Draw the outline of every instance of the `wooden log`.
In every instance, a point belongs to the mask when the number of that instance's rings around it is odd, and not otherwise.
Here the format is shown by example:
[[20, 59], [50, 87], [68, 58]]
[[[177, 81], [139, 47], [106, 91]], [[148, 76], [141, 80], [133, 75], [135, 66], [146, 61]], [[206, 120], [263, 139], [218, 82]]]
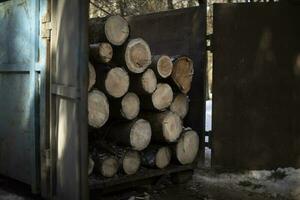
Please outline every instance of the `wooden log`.
[[97, 65], [96, 72], [97, 77], [95, 86], [99, 89], [103, 91], [112, 97], [117, 98], [119, 98], [125, 95], [128, 91], [130, 82], [128, 73], [123, 69], [119, 67], [109, 68], [111, 67], [101, 65]]
[[193, 163], [197, 156], [199, 148], [199, 138], [198, 134], [194, 131], [190, 129], [186, 129], [188, 130], [184, 130], [181, 136], [176, 145], [175, 150], [175, 157], [178, 162], [184, 165]]
[[88, 170], [88, 175], [91, 175], [94, 169], [95, 164], [92, 158], [90, 157], [89, 156]]
[[176, 95], [170, 107], [170, 110], [175, 113], [183, 119], [184, 119], [188, 112], [189, 108], [189, 99], [187, 95], [180, 93]]
[[102, 152], [100, 153], [96, 153], [93, 158], [94, 158], [95, 162], [95, 171], [105, 177], [113, 177], [118, 171], [119, 167], [119, 163], [117, 158], [109, 153]]
[[141, 74], [132, 74], [130, 77], [130, 88], [129, 90], [133, 91], [137, 94], [141, 95], [142, 94], [152, 94], [155, 90], [157, 86], [157, 81], [155, 73], [151, 69], [147, 69], [146, 71]]
[[90, 91], [96, 82], [96, 73], [94, 67], [91, 63], [88, 64], [89, 72], [89, 80], [88, 91]]
[[169, 111], [164, 111], [166, 112], [154, 113], [149, 112], [147, 113], [142, 113], [141, 115], [142, 117], [150, 122], [152, 130], [152, 140], [158, 142], [174, 142], [179, 138], [180, 134], [182, 131], [182, 121], [178, 115], [174, 113]]
[[158, 78], [163, 78], [163, 79], [168, 77], [172, 74], [173, 68], [173, 64], [172, 60], [169, 56], [165, 55], [154, 55], [156, 56], [152, 56], [152, 62], [150, 66], [156, 74]]
[[115, 156], [119, 159], [119, 163], [121, 163], [123, 172], [128, 175], [130, 175], [134, 174], [139, 170], [141, 163], [141, 157], [139, 153], [137, 151], [129, 149], [114, 145], [115, 144], [104, 142], [106, 141], [101, 141], [97, 143], [98, 147], [98, 148], [103, 149], [111, 154]]
[[140, 151], [146, 148], [149, 144], [151, 140], [152, 133], [150, 123], [147, 121], [143, 119], [137, 119], [132, 121], [128, 122], [125, 121], [116, 123], [111, 125], [107, 131], [108, 131], [107, 136], [110, 140], [117, 143], [117, 144], [132, 147], [132, 149]]
[[138, 96], [134, 93], [130, 92], [128, 93], [120, 99], [121, 98], [115, 99], [111, 99], [110, 102], [110, 116], [114, 119], [126, 119], [131, 120], [137, 117], [139, 113], [140, 109], [140, 100]]
[[170, 148], [165, 146], [161, 147], [162, 146], [150, 146], [142, 152], [142, 164], [145, 166], [153, 168], [157, 168], [162, 169], [166, 167], [170, 164], [172, 154]]
[[182, 57], [175, 58], [173, 62], [173, 67], [172, 76], [171, 74], [172, 79], [182, 93], [186, 94], [190, 91], [193, 77], [194, 72], [193, 61], [189, 58], [185, 56], [180, 56]]
[[164, 110], [170, 106], [173, 100], [173, 93], [172, 89], [169, 84], [163, 83], [159, 83], [161, 84], [158, 84], [156, 89], [153, 94], [147, 96], [143, 96], [141, 103], [141, 107], [145, 110], [160, 110], [160, 111]]
[[114, 49], [114, 54], [113, 59], [115, 63], [119, 66], [126, 66], [129, 71], [133, 73], [141, 73], [145, 71], [147, 67], [151, 64], [151, 53], [149, 45], [144, 40], [140, 38], [136, 38], [129, 41], [124, 45], [120, 47]]
[[109, 42], [114, 45], [119, 46], [123, 44], [127, 39], [129, 35], [129, 27], [128, 23], [123, 17], [119, 16], [111, 16], [105, 19], [99, 18], [90, 19], [89, 23], [89, 39], [90, 43]]
[[110, 62], [113, 56], [113, 50], [112, 46], [108, 43], [104, 42], [101, 43], [93, 44], [90, 45], [90, 60], [91, 60], [95, 63], [106, 63]]
[[91, 127], [95, 128], [99, 128], [103, 126], [107, 121], [109, 117], [109, 104], [105, 94], [97, 90], [92, 90], [88, 95], [88, 122]]

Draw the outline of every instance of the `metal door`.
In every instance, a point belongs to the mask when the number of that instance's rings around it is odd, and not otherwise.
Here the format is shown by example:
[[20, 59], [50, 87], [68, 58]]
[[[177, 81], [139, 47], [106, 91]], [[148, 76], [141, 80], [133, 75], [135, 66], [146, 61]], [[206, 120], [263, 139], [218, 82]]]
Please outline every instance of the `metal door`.
[[44, 123], [43, 113], [40, 119], [40, 112], [44, 112], [44, 104], [39, 102], [44, 102], [45, 96], [44, 89], [45, 85], [44, 81], [45, 73], [45, 45], [39, 36], [40, 30], [40, 18], [45, 12], [45, 2], [38, 0], [11, 0], [0, 3], [0, 103], [0, 173], [4, 175], [18, 180], [31, 185], [34, 192], [38, 191], [39, 185], [39, 147], [40, 125]]
[[51, 11], [51, 54], [51, 82], [50, 89], [51, 93], [50, 104], [50, 114], [51, 118], [50, 122], [51, 144], [51, 177], [52, 195], [57, 199], [69, 199], [76, 200], [88, 198], [87, 164], [88, 163], [87, 142], [87, 87], [88, 41], [87, 34], [88, 30], [87, 26], [88, 20], [88, 1], [84, 0], [53, 0]]
[[215, 167], [219, 166], [223, 168], [238, 169], [270, 169], [280, 167], [300, 167], [300, 159], [299, 143], [300, 135], [300, 120], [299, 115], [300, 103], [300, 42], [299, 38], [300, 32], [300, 4], [283, 3], [266, 3], [224, 4], [216, 5], [214, 11], [214, 39], [213, 43], [214, 63], [213, 104], [213, 151], [212, 160]]

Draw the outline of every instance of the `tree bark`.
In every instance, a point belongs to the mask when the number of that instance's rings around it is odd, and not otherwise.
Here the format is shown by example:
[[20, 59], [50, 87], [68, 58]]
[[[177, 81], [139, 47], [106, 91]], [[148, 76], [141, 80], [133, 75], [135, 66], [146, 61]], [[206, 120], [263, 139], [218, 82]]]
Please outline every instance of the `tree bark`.
[[136, 39], [129, 40], [128, 42], [123, 45], [124, 46], [114, 48], [114, 54], [113, 59], [115, 63], [119, 66], [126, 66], [129, 71], [133, 73], [141, 73], [145, 71], [147, 67], [151, 64], [151, 53], [150, 48], [146, 41], [140, 38], [136, 38]]
[[132, 149], [137, 150], [139, 151], [144, 149], [149, 145], [151, 138], [152, 134], [151, 127], [148, 121], [147, 121], [143, 119], [138, 119], [133, 121], [127, 122], [120, 122], [113, 124], [108, 128], [107, 133], [107, 138], [111, 141], [124, 146], [132, 147]]
[[111, 16], [105, 19], [99, 18], [90, 19], [89, 23], [89, 40], [91, 44], [102, 42], [108, 42], [112, 44], [112, 45], [119, 46], [123, 44], [127, 39], [129, 35], [129, 27], [128, 23], [123, 17], [119, 16]]
[[182, 131], [182, 121], [178, 115], [174, 113], [169, 111], [164, 111], [166, 112], [154, 113], [149, 112], [147, 113], [142, 113], [141, 115], [142, 117], [150, 122], [152, 130], [152, 140], [158, 142], [174, 142], [179, 138], [180, 134]]
[[110, 62], [113, 56], [113, 50], [112, 46], [108, 43], [104, 42], [101, 43], [93, 44], [90, 45], [90, 60], [95, 63], [106, 63]]
[[92, 90], [88, 95], [88, 122], [91, 127], [95, 128], [99, 128], [103, 126], [107, 121], [109, 117], [109, 104], [105, 94], [97, 90]]

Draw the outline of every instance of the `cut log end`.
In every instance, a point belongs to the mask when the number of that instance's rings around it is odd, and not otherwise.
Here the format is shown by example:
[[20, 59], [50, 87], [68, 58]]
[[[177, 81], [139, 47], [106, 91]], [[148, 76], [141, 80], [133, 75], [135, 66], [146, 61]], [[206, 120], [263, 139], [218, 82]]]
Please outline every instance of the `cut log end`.
[[153, 94], [152, 95], [152, 99], [153, 105], [156, 109], [161, 110], [165, 109], [168, 107], [169, 107], [173, 100], [173, 92], [171, 87], [167, 84], [159, 84], [158, 83], [157, 88]]
[[88, 64], [89, 72], [89, 80], [88, 91], [90, 91], [96, 82], [96, 73], [94, 67], [91, 63]]
[[136, 151], [128, 151], [124, 157], [123, 162], [123, 169], [126, 174], [129, 175], [135, 174], [139, 169], [141, 164], [141, 158], [138, 152]]
[[173, 64], [171, 58], [168, 56], [164, 55], [160, 57], [157, 63], [157, 71], [159, 75], [163, 78], [167, 78], [168, 77], [172, 74], [173, 68]]
[[111, 61], [113, 55], [113, 51], [112, 47], [109, 43], [103, 42], [102, 43], [92, 44], [90, 46], [90, 56], [91, 60], [95, 63], [107, 63]]
[[119, 166], [118, 161], [116, 158], [112, 157], [107, 157], [109, 158], [106, 158], [103, 162], [100, 170], [102, 175], [105, 177], [112, 177], [117, 173], [118, 169]]
[[155, 74], [152, 69], [148, 69], [143, 73], [142, 78], [142, 86], [147, 93], [152, 94], [155, 90], [157, 86], [157, 79]]
[[147, 67], [151, 64], [151, 53], [150, 49], [148, 45], [143, 39], [139, 38], [130, 40], [126, 48], [125, 55], [125, 61], [128, 68], [131, 72], [136, 73], [140, 73], [144, 72]]
[[152, 134], [151, 127], [149, 122], [143, 119], [140, 119], [136, 121], [131, 130], [130, 135], [130, 139], [131, 145], [134, 150], [136, 150], [140, 151], [146, 148], [150, 143]]
[[112, 44], [118, 46], [122, 45], [127, 39], [129, 35], [129, 27], [128, 23], [123, 17], [119, 16], [112, 16], [108, 18], [105, 24], [105, 34], [108, 41]]
[[134, 93], [130, 93], [132, 92], [128, 93], [123, 97], [121, 103], [122, 111], [122, 116], [127, 119], [131, 120], [137, 117], [139, 113], [140, 109], [140, 101], [138, 96]]
[[190, 58], [186, 57], [183, 56], [176, 59], [175, 59], [173, 68], [172, 77], [173, 80], [178, 87], [179, 87], [180, 91], [186, 94], [190, 91], [193, 77], [194, 71], [193, 62]]
[[97, 90], [92, 90], [88, 95], [88, 119], [89, 125], [95, 128], [99, 128], [103, 126], [106, 122], [108, 120], [109, 114], [109, 104], [105, 94]]
[[164, 118], [162, 123], [163, 127], [163, 132], [164, 138], [165, 138], [167, 142], [174, 142], [179, 138], [180, 134], [182, 131], [182, 121], [178, 115], [172, 112], [168, 112], [166, 116]]
[[178, 115], [183, 119], [184, 119], [188, 112], [189, 108], [189, 99], [187, 95], [183, 94], [179, 93], [181, 94], [177, 94], [172, 103], [170, 107], [170, 110]]
[[185, 132], [184, 132], [178, 142], [176, 146], [176, 155], [179, 162], [184, 165], [193, 163], [198, 153], [199, 147], [199, 138], [198, 134], [194, 131], [193, 130], [189, 130]]
[[165, 168], [166, 167], [170, 164], [171, 158], [171, 151], [169, 147], [160, 147], [156, 155], [155, 162], [156, 160], [156, 166], [161, 169]]
[[129, 85], [129, 76], [127, 72], [121, 68], [117, 67], [116, 68], [112, 68], [108, 73], [106, 77], [105, 84], [106, 91], [112, 96], [116, 98], [120, 98], [121, 97], [128, 91]]

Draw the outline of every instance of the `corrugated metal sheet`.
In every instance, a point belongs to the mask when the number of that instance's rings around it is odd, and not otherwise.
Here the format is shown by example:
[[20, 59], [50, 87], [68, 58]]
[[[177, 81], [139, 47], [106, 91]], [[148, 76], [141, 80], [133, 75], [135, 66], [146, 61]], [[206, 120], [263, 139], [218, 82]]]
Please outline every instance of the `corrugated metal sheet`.
[[42, 44], [39, 38], [39, 25], [40, 13], [42, 10], [44, 1], [32, 0], [11, 0], [0, 4], [0, 97], [0, 173], [32, 185], [34, 191], [38, 190], [39, 180], [39, 167], [38, 163], [39, 147], [39, 123], [40, 125], [39, 115], [40, 107], [39, 100], [45, 97], [40, 92], [40, 88], [44, 86], [44, 82], [40, 78], [44, 77], [45, 59], [45, 55]]

